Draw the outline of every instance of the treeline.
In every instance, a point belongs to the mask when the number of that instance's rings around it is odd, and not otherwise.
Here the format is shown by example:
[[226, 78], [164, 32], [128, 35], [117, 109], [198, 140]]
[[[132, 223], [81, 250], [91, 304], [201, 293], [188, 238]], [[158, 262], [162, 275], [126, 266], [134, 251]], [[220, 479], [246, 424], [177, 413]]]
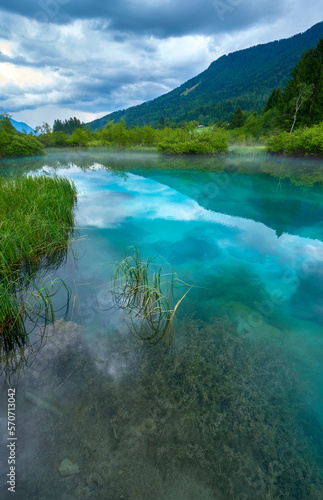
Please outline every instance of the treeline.
[[122, 119], [120, 123], [108, 122], [104, 128], [93, 132], [89, 128], [84, 126], [75, 130], [71, 134], [67, 134], [61, 131], [52, 131], [43, 126], [43, 131], [38, 138], [45, 147], [102, 147], [123, 149], [131, 147], [155, 147], [158, 151], [177, 154], [208, 154], [221, 153], [226, 151], [228, 147], [228, 138], [226, 133], [223, 129], [211, 128], [202, 131], [197, 128], [198, 122], [191, 121], [180, 128], [173, 128], [163, 125], [156, 129], [150, 126], [146, 125], [142, 127], [137, 126], [129, 127]]
[[34, 136], [17, 132], [11, 123], [8, 114], [0, 114], [0, 158], [13, 157], [22, 157], [27, 156], [40, 155], [45, 153], [41, 143]]
[[76, 130], [83, 127], [85, 125], [80, 120], [75, 117], [62, 121], [58, 119], [55, 120], [53, 126], [53, 132], [63, 132], [66, 134], [71, 134]]

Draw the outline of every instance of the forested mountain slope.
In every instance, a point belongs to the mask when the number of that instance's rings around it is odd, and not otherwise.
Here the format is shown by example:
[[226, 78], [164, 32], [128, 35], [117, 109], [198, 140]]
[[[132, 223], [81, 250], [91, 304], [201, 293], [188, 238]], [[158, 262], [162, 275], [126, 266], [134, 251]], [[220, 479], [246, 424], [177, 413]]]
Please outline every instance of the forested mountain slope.
[[103, 127], [109, 120], [120, 121], [122, 117], [129, 125], [135, 124], [140, 125], [149, 124], [156, 125], [165, 118], [175, 122], [197, 120], [201, 123], [207, 124], [209, 120], [230, 119], [239, 104], [244, 111], [260, 111], [264, 106], [274, 87], [284, 87], [289, 79], [291, 71], [305, 50], [316, 46], [323, 35], [323, 22], [315, 25], [305, 32], [286, 39], [259, 45], [223, 56], [211, 63], [208, 69], [172, 91], [149, 102], [123, 110], [112, 113], [90, 123], [92, 130]]

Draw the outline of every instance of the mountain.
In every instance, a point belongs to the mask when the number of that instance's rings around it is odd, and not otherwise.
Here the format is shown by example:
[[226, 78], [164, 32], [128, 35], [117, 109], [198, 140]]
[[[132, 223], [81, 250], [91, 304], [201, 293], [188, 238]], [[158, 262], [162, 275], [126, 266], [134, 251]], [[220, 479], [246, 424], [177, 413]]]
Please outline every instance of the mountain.
[[286, 39], [279, 40], [259, 45], [225, 55], [214, 61], [206, 70], [170, 92], [148, 102], [123, 110], [117, 111], [89, 123], [93, 131], [104, 126], [108, 121], [113, 120], [117, 122], [124, 119], [128, 125], [143, 125], [148, 124], [157, 125], [162, 117], [175, 122], [197, 120], [201, 123], [207, 124], [209, 120], [216, 121], [221, 119], [229, 120], [239, 104], [243, 111], [261, 111], [264, 106], [274, 87], [284, 87], [289, 79], [291, 71], [305, 50], [316, 46], [323, 35], [323, 22], [320, 22], [305, 32]]
[[29, 134], [34, 134], [34, 129], [31, 128], [31, 127], [26, 124], [22, 122], [18, 122], [10, 118], [10, 120], [14, 128], [19, 132]]

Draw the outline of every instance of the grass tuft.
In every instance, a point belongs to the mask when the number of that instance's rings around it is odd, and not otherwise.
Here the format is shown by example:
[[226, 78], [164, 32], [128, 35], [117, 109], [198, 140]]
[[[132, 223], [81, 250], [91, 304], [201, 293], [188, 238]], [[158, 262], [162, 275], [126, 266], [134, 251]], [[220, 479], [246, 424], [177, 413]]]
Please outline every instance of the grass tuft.
[[41, 270], [56, 269], [60, 266], [67, 254], [68, 240], [73, 231], [74, 221], [73, 210], [76, 200], [76, 188], [70, 180], [64, 178], [41, 176], [37, 177], [25, 177], [8, 181], [0, 178], [0, 353], [6, 352], [25, 344], [28, 334], [25, 324], [26, 320], [33, 322], [40, 320], [52, 321], [54, 317], [52, 297], [57, 284], [56, 280], [46, 284], [38, 279], [37, 275]]
[[[140, 253], [136, 247], [130, 247], [122, 261], [115, 264], [111, 278], [113, 301], [116, 308], [124, 310], [131, 319], [131, 329], [135, 336], [156, 345], [162, 339], [167, 346], [172, 343], [176, 327], [176, 311], [182, 301], [192, 287], [190, 286], [184, 295], [178, 300], [172, 309], [171, 305], [174, 300], [174, 285], [181, 285], [188, 286], [180, 280], [166, 261], [164, 267], [154, 263], [154, 258], [149, 258], [145, 261], [142, 261]], [[155, 266], [155, 271], [150, 270]]]

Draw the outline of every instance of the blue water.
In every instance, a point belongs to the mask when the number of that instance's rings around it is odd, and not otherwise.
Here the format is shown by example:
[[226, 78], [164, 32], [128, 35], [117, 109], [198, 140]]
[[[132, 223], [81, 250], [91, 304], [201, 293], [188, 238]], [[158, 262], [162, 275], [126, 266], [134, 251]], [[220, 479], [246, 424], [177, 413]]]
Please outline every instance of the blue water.
[[[16, 382], [20, 396], [21, 449], [17, 459], [24, 492], [19, 498], [84, 498], [172, 499], [183, 498], [320, 498], [320, 481], [312, 470], [321, 466], [323, 437], [322, 362], [323, 322], [323, 171], [321, 162], [262, 158], [164, 158], [156, 154], [68, 152], [50, 155], [38, 160], [2, 162], [1, 175], [36, 175], [40, 173], [62, 175], [73, 179], [79, 192], [76, 213], [77, 232], [66, 263], [56, 272], [71, 289], [72, 295], [67, 320], [73, 333], [70, 343], [65, 338], [60, 351], [51, 334], [43, 350], [39, 350], [35, 363]], [[156, 262], [168, 262], [180, 278], [193, 287], [178, 308], [178, 326], [170, 353], [160, 346], [144, 346], [133, 338], [120, 312], [113, 309], [109, 291], [112, 265], [122, 259], [130, 246], [136, 246], [144, 258], [156, 256]], [[51, 410], [24, 397], [26, 390], [58, 405], [63, 415], [60, 420]], [[78, 464], [81, 473], [63, 477], [57, 469], [65, 457]], [[57, 309], [64, 304], [65, 297], [63, 289], [55, 299]], [[34, 435], [36, 423], [40, 439], [47, 443], [45, 452]], [[31, 455], [36, 453], [40, 460], [30, 463]], [[1, 481], [7, 468], [1, 463]], [[181, 401], [186, 389], [187, 406]], [[41, 463], [45, 480], [39, 478]], [[35, 424], [25, 422], [33, 415]], [[226, 414], [235, 415], [231, 423]]]

